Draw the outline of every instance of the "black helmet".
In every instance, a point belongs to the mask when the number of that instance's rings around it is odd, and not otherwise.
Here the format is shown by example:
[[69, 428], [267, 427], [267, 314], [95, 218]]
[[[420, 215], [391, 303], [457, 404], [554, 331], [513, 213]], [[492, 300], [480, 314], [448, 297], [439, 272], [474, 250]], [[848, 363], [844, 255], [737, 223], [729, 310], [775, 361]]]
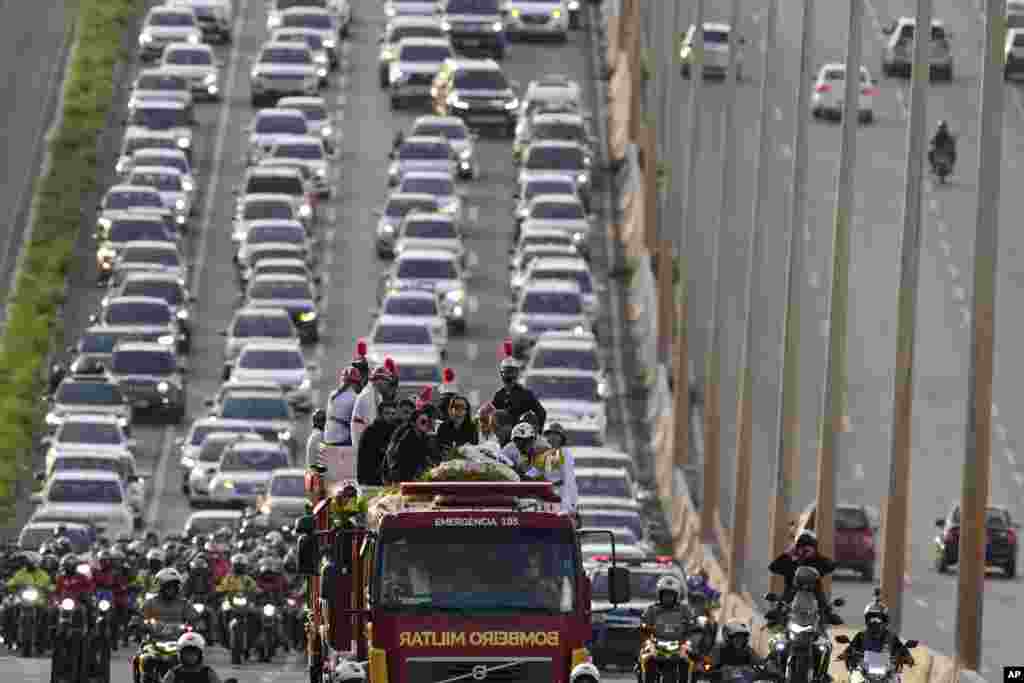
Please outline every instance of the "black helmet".
[[566, 431], [562, 424], [557, 422], [553, 422], [545, 427], [543, 434], [546, 438], [550, 434], [557, 434], [561, 439], [563, 447], [568, 440]]
[[249, 562], [247, 557], [242, 553], [236, 553], [231, 558], [231, 569], [233, 573], [239, 576], [243, 576], [249, 574]]
[[324, 409], [316, 409], [312, 415], [312, 425], [314, 429], [325, 430], [326, 426], [326, 413]]
[[60, 566], [61, 573], [65, 576], [72, 576], [76, 574], [78, 567], [80, 563], [78, 558], [71, 554], [66, 554], [61, 561]]
[[794, 575], [794, 583], [797, 588], [813, 590], [817, 585], [820, 575], [817, 569], [809, 566], [801, 566], [796, 571]]
[[865, 607], [864, 614], [865, 624], [869, 631], [874, 633], [878, 633], [884, 629], [889, 622], [889, 615], [887, 607], [881, 599], [881, 590], [875, 589], [875, 599]]
[[817, 548], [818, 542], [816, 535], [813, 531], [808, 530], [804, 530], [795, 538], [795, 545], [797, 548], [807, 546]]
[[943, 132], [948, 132], [948, 123], [944, 120], [939, 120], [937, 127], [938, 131]]
[[67, 537], [60, 537], [55, 540], [54, 545], [58, 555], [64, 556], [73, 552], [73, 547], [70, 541]]

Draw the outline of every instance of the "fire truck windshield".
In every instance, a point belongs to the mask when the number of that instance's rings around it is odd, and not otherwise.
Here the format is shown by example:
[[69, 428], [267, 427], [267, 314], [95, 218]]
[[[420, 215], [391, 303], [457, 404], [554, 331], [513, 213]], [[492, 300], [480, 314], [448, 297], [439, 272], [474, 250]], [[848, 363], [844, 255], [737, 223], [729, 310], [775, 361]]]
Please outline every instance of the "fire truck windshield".
[[383, 533], [379, 558], [378, 605], [383, 608], [417, 611], [424, 609], [470, 611], [532, 611], [552, 613], [571, 613], [575, 608], [575, 591], [578, 557], [572, 532], [566, 529], [470, 527], [391, 529]]

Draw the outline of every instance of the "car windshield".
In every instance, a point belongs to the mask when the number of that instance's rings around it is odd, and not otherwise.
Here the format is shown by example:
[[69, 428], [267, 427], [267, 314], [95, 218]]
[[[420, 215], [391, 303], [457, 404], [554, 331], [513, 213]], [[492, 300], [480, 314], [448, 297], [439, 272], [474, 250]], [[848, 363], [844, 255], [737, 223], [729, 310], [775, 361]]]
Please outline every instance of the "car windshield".
[[254, 132], [258, 134], [282, 134], [307, 135], [308, 129], [304, 116], [282, 115], [265, 115], [259, 117], [254, 128]]
[[542, 146], [531, 148], [528, 153], [528, 157], [525, 165], [528, 170], [565, 170], [582, 169], [584, 165], [584, 156], [581, 149], [569, 147], [549, 147]]
[[139, 106], [133, 109], [130, 115], [130, 125], [153, 129], [163, 129], [187, 127], [191, 124], [185, 108], [154, 107]]
[[[630, 574], [630, 593], [632, 600], [657, 600], [656, 586], [661, 578], [669, 574], [661, 572], [647, 572], [634, 569]], [[602, 570], [595, 573], [592, 578], [592, 599], [597, 600], [607, 600], [609, 596], [608, 571]], [[583, 515], [589, 520], [592, 515]], [[594, 526], [588, 521], [587, 526]]]
[[250, 291], [250, 297], [254, 299], [312, 299], [312, 292], [309, 283], [296, 281], [284, 282], [272, 282], [255, 282]]
[[106, 194], [103, 206], [107, 210], [119, 210], [139, 208], [164, 208], [162, 200], [157, 192], [153, 190], [112, 190]]
[[135, 247], [128, 245], [121, 253], [121, 259], [127, 263], [136, 263], [157, 264], [170, 267], [176, 267], [180, 266], [180, 260], [176, 250], [168, 249], [161, 249], [145, 247]]
[[305, 229], [300, 225], [262, 225], [252, 227], [246, 237], [248, 243], [267, 242], [294, 243], [301, 244], [305, 238]]
[[555, 368], [572, 370], [596, 371], [600, 368], [596, 349], [546, 347], [540, 344], [534, 352], [531, 367], [539, 369], [544, 368]]
[[408, 258], [400, 261], [397, 271], [397, 278], [404, 279], [440, 280], [457, 279], [457, 272], [454, 264], [451, 260]]
[[405, 38], [442, 38], [446, 36], [440, 25], [431, 25], [429, 26], [403, 26], [394, 29], [390, 36], [390, 42], [394, 44]]
[[[404, 611], [453, 610], [463, 615], [474, 610], [551, 613], [570, 613], [574, 609], [578, 564], [575, 539], [568, 529], [541, 529], [516, 526], [491, 526], [482, 522], [497, 522], [505, 520], [454, 517], [449, 520], [454, 528], [438, 525], [431, 528], [390, 528], [382, 534], [379, 562], [380, 581], [376, 582], [380, 607]], [[515, 514], [503, 515], [518, 522]], [[452, 562], [451, 557], [460, 557], [460, 562]]]
[[77, 470], [110, 472], [119, 475], [123, 480], [132, 474], [119, 459], [82, 456], [62, 456], [55, 459], [53, 470], [58, 471]]
[[222, 459], [220, 469], [221, 473], [228, 471], [239, 471], [246, 472], [259, 471], [268, 472], [278, 468], [288, 466], [287, 456], [278, 449], [237, 447], [226, 453]]
[[577, 202], [544, 201], [535, 203], [531, 210], [530, 217], [532, 218], [548, 220], [580, 220], [585, 219], [586, 215], [581, 204]]
[[644, 524], [638, 513], [624, 513], [620, 514], [595, 512], [585, 512], [582, 514], [584, 525], [589, 528], [625, 528], [630, 530], [636, 538], [642, 538], [644, 534]]
[[150, 15], [150, 24], [155, 26], [174, 27], [186, 27], [195, 25], [195, 20], [194, 15], [190, 12], [156, 12]]
[[453, 222], [444, 220], [416, 220], [410, 222], [405, 225], [403, 232], [404, 237], [416, 239], [456, 239], [458, 235]]
[[859, 508], [843, 507], [837, 507], [835, 511], [835, 526], [837, 530], [860, 530], [869, 529], [871, 525], [867, 516], [863, 510]]
[[330, 16], [326, 14], [312, 13], [299, 13], [282, 16], [282, 25], [286, 27], [307, 27], [319, 29], [329, 29], [333, 28]]
[[62, 423], [56, 438], [58, 443], [113, 445], [118, 445], [122, 443], [122, 433], [116, 424], [108, 422], [71, 421]]
[[249, 246], [249, 265], [254, 267], [261, 261], [267, 259], [292, 259], [303, 258], [303, 248], [296, 245], [290, 245], [279, 243], [258, 243]]
[[729, 40], [729, 31], [713, 30], [704, 30], [704, 39], [706, 44], [728, 44]]
[[500, 13], [500, 9], [499, 0], [448, 0], [446, 11], [451, 14], [465, 13], [470, 14], [496, 14]]
[[280, 338], [289, 338], [293, 336], [292, 323], [286, 315], [257, 315], [239, 316], [236, 320], [231, 334], [236, 337], [257, 337]]
[[122, 219], [114, 221], [108, 231], [108, 237], [110, 241], [117, 243], [146, 240], [147, 241], [163, 241], [168, 242], [172, 241], [165, 224], [162, 220], [154, 220]]
[[49, 503], [68, 503], [119, 504], [123, 502], [122, 491], [119, 483], [115, 480], [92, 480], [88, 479], [72, 480], [64, 479], [55, 481], [50, 486], [47, 498]]
[[300, 370], [304, 368], [304, 360], [302, 354], [298, 350], [256, 349], [248, 349], [243, 352], [239, 360], [239, 367], [248, 369], [281, 370]]
[[191, 432], [189, 443], [192, 446], [199, 446], [204, 443], [208, 435], [215, 432], [229, 432], [241, 434], [246, 433], [252, 433], [252, 428], [246, 425], [225, 425], [212, 423], [196, 425]]
[[304, 477], [300, 476], [289, 475], [287, 476], [275, 476], [272, 480], [270, 490], [270, 495], [277, 497], [290, 497], [297, 498], [306, 496]]
[[264, 49], [260, 56], [259, 63], [270, 64], [289, 64], [312, 65], [313, 60], [308, 49], [304, 49], [300, 47], [286, 47], [282, 46]]
[[452, 56], [451, 49], [444, 45], [407, 45], [402, 48], [399, 54], [398, 61], [411, 62], [442, 62]]
[[194, 66], [211, 66], [215, 63], [212, 53], [206, 50], [196, 49], [175, 49], [167, 52], [165, 56], [165, 63], [169, 65]]
[[503, 73], [499, 71], [490, 69], [476, 70], [465, 69], [457, 72], [454, 76], [454, 88], [464, 90], [482, 90], [503, 91], [508, 89], [508, 83]]
[[578, 492], [580, 496], [594, 496], [631, 499], [632, 495], [628, 481], [625, 477], [577, 475]]
[[438, 208], [435, 200], [431, 200], [427, 201], [418, 199], [414, 200], [404, 199], [390, 199], [388, 202], [384, 212], [386, 216], [393, 218], [400, 218], [413, 211], [435, 212]]
[[221, 417], [229, 419], [270, 420], [283, 420], [290, 419], [287, 402], [281, 397], [269, 396], [239, 397], [235, 396], [225, 399], [221, 407]]
[[291, 158], [306, 160], [323, 160], [325, 156], [324, 150], [322, 145], [314, 143], [290, 143], [277, 146], [274, 151], [274, 157]]
[[599, 400], [597, 388], [597, 381], [591, 377], [573, 377], [532, 375], [527, 377], [526, 386], [533, 391], [539, 400], [573, 400], [595, 402]]
[[304, 194], [305, 189], [301, 180], [294, 176], [262, 175], [254, 175], [249, 178], [245, 189], [246, 193], [253, 194], [265, 193], [270, 194], [285, 194], [299, 196]]
[[526, 185], [524, 196], [525, 199], [531, 199], [535, 196], [543, 194], [575, 194], [575, 186], [569, 181], [563, 179], [561, 180], [553, 180], [529, 181]]
[[150, 166], [164, 166], [176, 168], [183, 174], [189, 173], [188, 161], [183, 157], [172, 155], [161, 155], [141, 153], [137, 153], [133, 157], [132, 163], [137, 167]]
[[567, 439], [567, 443], [581, 447], [599, 447], [605, 444], [599, 432], [595, 430], [566, 429]]
[[169, 351], [118, 350], [113, 354], [112, 369], [115, 374], [124, 375], [136, 374], [159, 375], [169, 375], [176, 371], [177, 365], [174, 354]]
[[404, 363], [398, 366], [399, 383], [423, 383], [436, 384], [441, 382], [442, 376], [440, 367], [436, 365], [420, 365]]
[[243, 220], [290, 219], [294, 218], [294, 208], [290, 202], [277, 200], [258, 200], [246, 202], [243, 211]]
[[267, 262], [262, 253], [260, 253], [261, 259], [253, 268], [254, 275], [297, 275], [305, 278], [309, 277], [309, 269], [301, 262], [287, 263], [289, 262]]
[[234, 441], [236, 437], [233, 435], [229, 438], [208, 438], [203, 441], [199, 454], [199, 461], [207, 463], [218, 463], [222, 454], [226, 447]]
[[402, 144], [398, 155], [400, 160], [449, 160], [451, 153], [450, 146], [446, 143], [420, 142], [407, 142]]
[[168, 325], [171, 321], [171, 311], [166, 305], [145, 302], [115, 301], [106, 307], [104, 321], [110, 325]]
[[432, 341], [430, 332], [426, 326], [420, 325], [387, 324], [378, 326], [373, 337], [373, 344], [431, 345]]
[[385, 300], [383, 313], [387, 315], [410, 316], [421, 316], [432, 317], [437, 316], [437, 308], [435, 299], [424, 297], [399, 297], [390, 297]]
[[445, 137], [449, 140], [461, 140], [466, 139], [467, 135], [464, 127], [457, 124], [437, 124], [430, 123], [417, 125], [413, 131], [413, 135], [433, 136]]
[[555, 315], [581, 315], [583, 310], [581, 299], [578, 295], [561, 292], [530, 292], [524, 297], [521, 307], [522, 312], [528, 314]]
[[127, 280], [120, 294], [127, 296], [144, 296], [162, 299], [173, 306], [183, 303], [182, 287], [179, 283], [169, 280]]
[[156, 138], [150, 137], [133, 137], [125, 140], [123, 147], [123, 154], [128, 155], [132, 154], [137, 150], [150, 148], [155, 149], [178, 149], [177, 142], [173, 137], [160, 137]]
[[546, 122], [533, 125], [531, 131], [531, 137], [540, 140], [566, 140], [580, 142], [585, 141], [586, 136], [581, 126], [577, 124]]
[[536, 281], [542, 281], [575, 282], [580, 285], [580, 288], [583, 294], [588, 294], [592, 293], [592, 285], [589, 273], [585, 270], [581, 269], [536, 269], [531, 274], [531, 280]]
[[131, 175], [129, 183], [135, 185], [155, 187], [158, 191], [173, 192], [178, 192], [182, 191], [182, 180], [179, 174], [153, 172], [135, 172]]
[[413, 176], [403, 178], [400, 186], [399, 191], [404, 192], [429, 194], [437, 196], [449, 196], [455, 193], [454, 184], [450, 178], [426, 176]]
[[166, 74], [144, 74], [138, 78], [135, 87], [141, 90], [157, 90], [186, 91], [189, 89], [188, 82], [182, 77]]
[[124, 397], [116, 385], [106, 382], [66, 380], [60, 384], [54, 398], [55, 402], [59, 404], [84, 404], [116, 406], [124, 403]]
[[[944, 27], [932, 25], [931, 40], [936, 41], [945, 41], [947, 37]], [[901, 39], [911, 39], [914, 37], [916, 26], [915, 24], [905, 24], [900, 33]]]
[[111, 353], [118, 340], [117, 335], [91, 332], [83, 335], [80, 340], [78, 350], [82, 353]]

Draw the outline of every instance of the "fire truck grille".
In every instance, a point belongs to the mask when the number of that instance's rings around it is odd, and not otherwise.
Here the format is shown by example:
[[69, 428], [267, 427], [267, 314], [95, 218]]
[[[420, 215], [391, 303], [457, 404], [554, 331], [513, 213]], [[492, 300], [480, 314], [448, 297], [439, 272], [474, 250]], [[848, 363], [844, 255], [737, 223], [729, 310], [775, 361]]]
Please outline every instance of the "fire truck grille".
[[553, 664], [550, 658], [529, 657], [511, 658], [427, 658], [411, 658], [407, 659], [405, 680], [409, 683], [443, 683], [459, 681], [466, 683], [482, 682], [487, 683], [536, 683], [553, 680]]

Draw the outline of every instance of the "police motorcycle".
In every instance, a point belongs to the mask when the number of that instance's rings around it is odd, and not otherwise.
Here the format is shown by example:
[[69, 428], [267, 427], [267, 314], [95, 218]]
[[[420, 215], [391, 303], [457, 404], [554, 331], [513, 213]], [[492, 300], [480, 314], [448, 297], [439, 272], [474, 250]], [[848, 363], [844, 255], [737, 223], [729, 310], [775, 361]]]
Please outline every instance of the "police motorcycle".
[[132, 659], [133, 683], [161, 683], [168, 672], [178, 664], [178, 638], [184, 633], [193, 630], [190, 624], [175, 624], [163, 623], [150, 619], [143, 623], [143, 636], [139, 651]]
[[221, 604], [221, 624], [225, 631], [224, 638], [225, 645], [230, 651], [232, 665], [240, 665], [244, 659], [248, 660], [253, 646], [251, 632], [252, 607], [248, 596], [243, 593], [235, 593], [225, 596]]
[[48, 647], [47, 637], [49, 617], [44, 595], [36, 586], [24, 586], [17, 589], [11, 597], [11, 601], [6, 609], [14, 609], [17, 617], [14, 627], [14, 643], [20, 657], [31, 658]]
[[57, 604], [56, 626], [54, 630], [51, 666], [51, 683], [79, 683], [86, 678], [89, 665], [90, 637], [89, 607], [80, 601], [70, 597], [65, 597]]
[[681, 625], [677, 620], [667, 619], [663, 622], [659, 619], [653, 626], [647, 625], [639, 627], [646, 638], [641, 648], [641, 658], [647, 659], [647, 668], [653, 667], [653, 672], [645, 672], [639, 665], [636, 669], [637, 683], [686, 683], [691, 677], [692, 672], [695, 679], [700, 670], [707, 671], [711, 663], [702, 655], [713, 647], [713, 641], [706, 644], [706, 630], [708, 621], [706, 617], [700, 616], [689, 620]]
[[[776, 603], [777, 613], [785, 615], [785, 627], [769, 640], [769, 656], [779, 672], [783, 672], [787, 683], [812, 683], [823, 680], [828, 668], [832, 651], [831, 640], [825, 626], [817, 598], [816, 590], [819, 573], [811, 567], [802, 567], [798, 570], [796, 580], [797, 590], [790, 604], [783, 603], [777, 595], [770, 593], [764, 595], [765, 600]], [[835, 607], [843, 607], [845, 599], [837, 598], [831, 604]]]
[[[860, 658], [855, 662], [846, 662], [850, 672], [850, 683], [901, 683], [902, 679], [901, 675], [904, 665], [913, 662], [905, 657], [893, 652], [888, 647], [881, 650], [865, 650]], [[834, 640], [840, 644], [849, 645], [851, 641], [847, 635], [837, 635]], [[908, 640], [903, 644], [909, 649], [916, 648], [920, 643], [916, 640]]]
[[282, 607], [273, 601], [268, 600], [262, 606], [260, 611], [259, 628], [255, 635], [253, 646], [261, 662], [268, 662], [272, 661], [278, 649], [284, 644], [280, 642], [279, 634], [281, 630], [281, 622], [283, 611]]

